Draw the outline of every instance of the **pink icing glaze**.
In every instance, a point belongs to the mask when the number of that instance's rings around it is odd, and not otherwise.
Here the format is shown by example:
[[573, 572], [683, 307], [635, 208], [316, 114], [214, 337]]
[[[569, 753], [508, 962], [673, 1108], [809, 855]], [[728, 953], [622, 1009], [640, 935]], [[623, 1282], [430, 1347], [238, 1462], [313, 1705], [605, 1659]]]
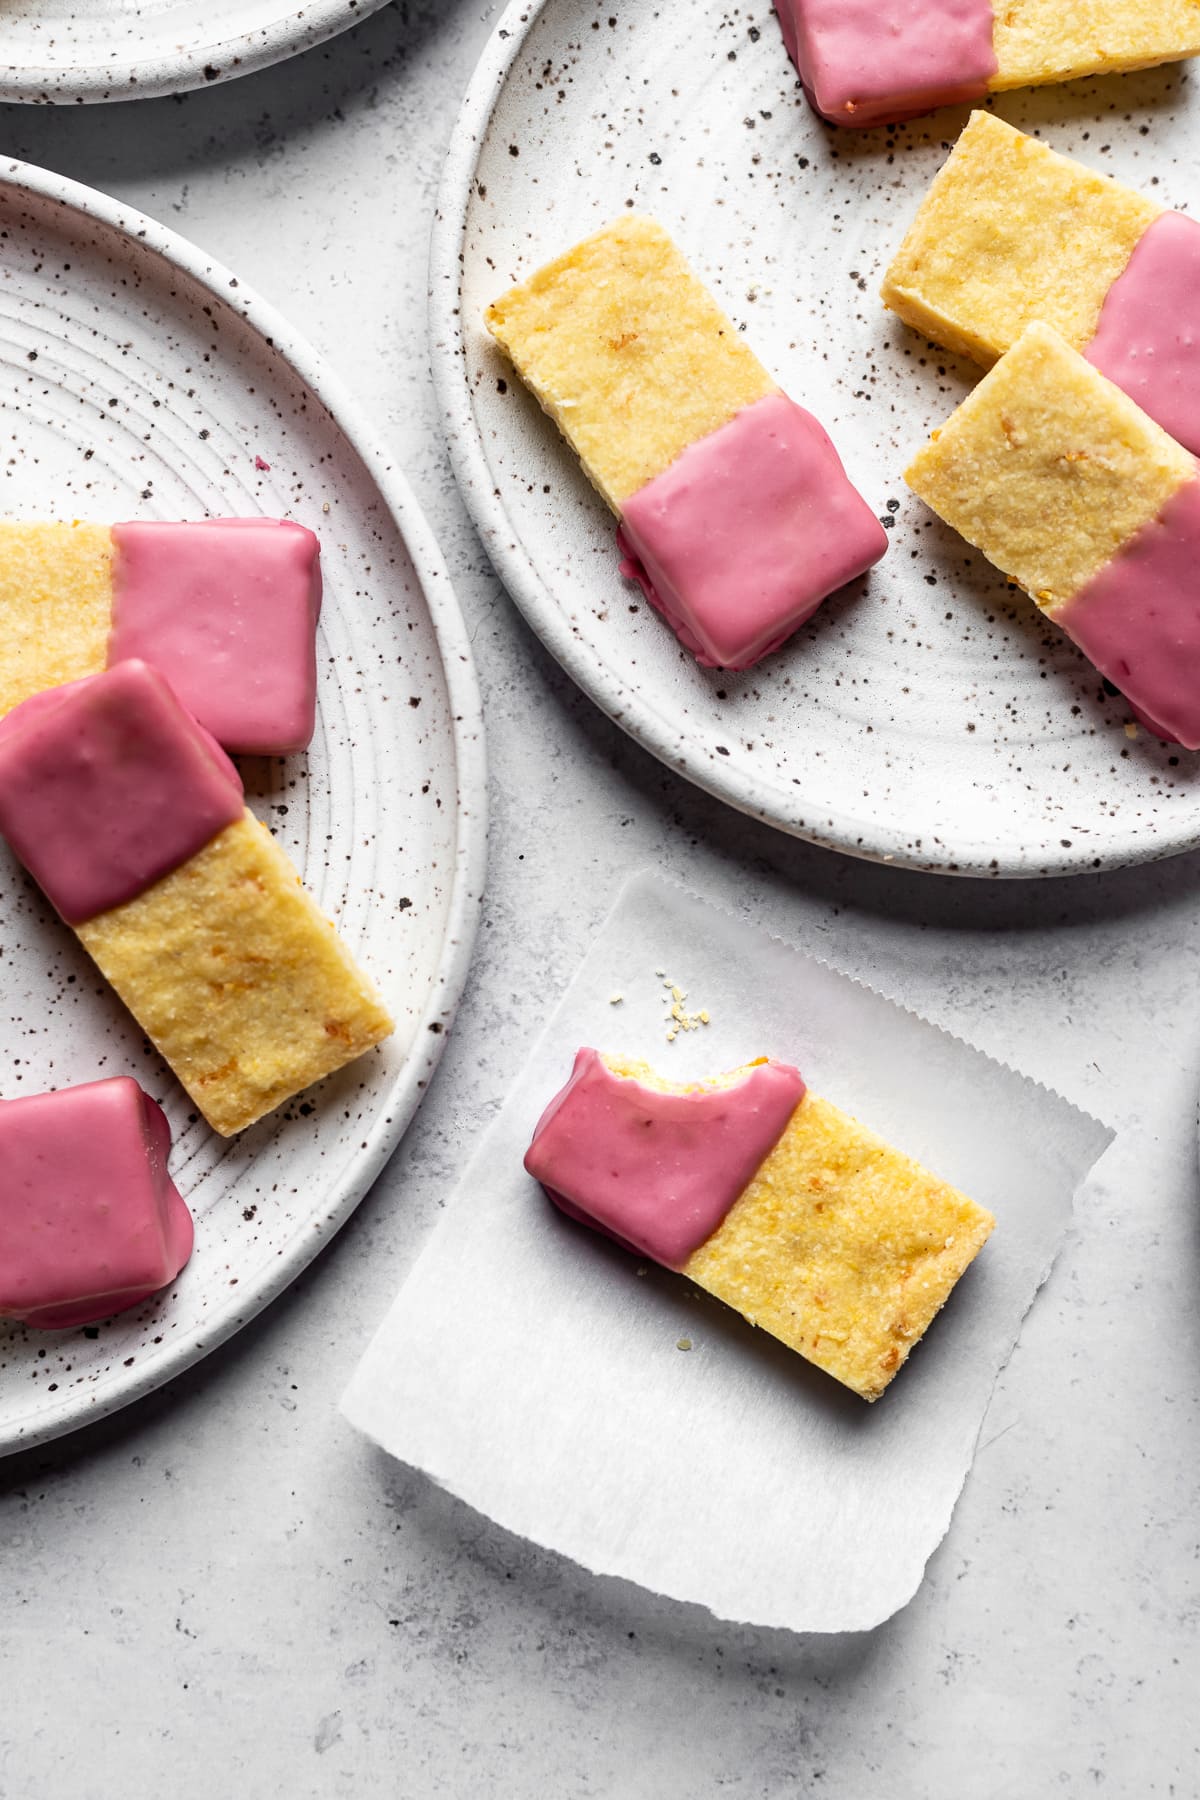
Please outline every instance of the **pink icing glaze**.
[[1167, 212], [1153, 222], [1136, 245], [1127, 267], [1106, 296], [1096, 334], [1083, 353], [1094, 366], [1120, 387], [1175, 438], [1194, 453], [1200, 453], [1200, 224], [1182, 214]]
[[1120, 688], [1145, 724], [1161, 737], [1200, 750], [1200, 476], [1179, 490], [1156, 519], [1144, 529], [1090, 582], [1052, 616], [1104, 675]]
[[85, 1324], [138, 1304], [173, 1280], [192, 1254], [194, 1223], [169, 1174], [170, 1130], [161, 1110], [130, 1077], [119, 1077], [52, 1093], [0, 1102], [0, 1315], [52, 1330]]
[[752, 404], [719, 429], [689, 446], [667, 470], [636, 492], [625, 505], [618, 537], [624, 575], [639, 582], [649, 601], [662, 612], [683, 643], [705, 666], [744, 669], [779, 647], [831, 593], [879, 561], [888, 547], [887, 534], [847, 477], [834, 446], [816, 419], [780, 392]]
[[182, 701], [228, 749], [251, 754], [281, 754], [307, 746], [315, 725], [316, 685], [315, 636], [322, 594], [318, 539], [299, 524], [269, 519], [220, 519], [186, 523], [135, 522], [114, 525], [114, 593], [109, 662], [142, 657], [163, 670]]
[[813, 106], [832, 123], [864, 127], [910, 118], [944, 105], [967, 103], [985, 96], [999, 65], [993, 47], [993, 8], [989, 0], [775, 0], [786, 45]]
[[98, 675], [31, 697], [0, 721], [0, 831], [67, 922], [77, 924], [130, 899], [186, 861], [229, 824], [244, 814], [242, 781], [223, 751], [181, 706], [164, 677], [141, 661], [128, 661]]
[[610, 1071], [595, 1050], [584, 1048], [578, 1051], [570, 1080], [542, 1114], [524, 1165], [563, 1210], [659, 1263], [678, 1270], [718, 1227], [763, 1160], [779, 1140], [806, 1089], [798, 1070], [772, 1060], [763, 1062], [735, 1087], [674, 1094], [660, 1092]]

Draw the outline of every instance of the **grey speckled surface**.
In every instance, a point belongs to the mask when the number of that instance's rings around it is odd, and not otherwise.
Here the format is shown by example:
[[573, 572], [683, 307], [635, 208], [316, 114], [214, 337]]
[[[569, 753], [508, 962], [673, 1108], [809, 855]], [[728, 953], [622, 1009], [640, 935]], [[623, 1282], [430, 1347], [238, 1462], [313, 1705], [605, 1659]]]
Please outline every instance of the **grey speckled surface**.
[[[4, 111], [4, 149], [107, 188], [189, 233], [285, 309], [359, 394], [379, 408], [449, 556], [472, 625], [490, 723], [495, 814], [491, 890], [474, 979], [432, 1094], [392, 1167], [339, 1239], [283, 1301], [205, 1365], [121, 1418], [0, 1468], [0, 1793], [8, 1800], [107, 1800], [110, 1795], [468, 1796], [825, 1796], [829, 1800], [1045, 1795], [1193, 1796], [1200, 1787], [1198, 1481], [1200, 1462], [1200, 1210], [1195, 1150], [1200, 856], [1107, 878], [992, 889], [856, 866], [751, 825], [674, 780], [578, 697], [512, 613], [463, 518], [440, 444], [426, 365], [423, 292], [428, 214], [457, 100], [489, 25], [477, 4], [395, 5], [301, 61], [189, 99], [92, 112]], [[362, 1344], [412, 1261], [457, 1167], [627, 871], [651, 863], [807, 943], [1123, 1125], [1121, 1207], [1083, 1215], [1001, 1384], [954, 1524], [914, 1605], [876, 1635], [832, 1642], [736, 1629], [583, 1573], [512, 1540], [364, 1447], [337, 1418], [334, 1404]]]

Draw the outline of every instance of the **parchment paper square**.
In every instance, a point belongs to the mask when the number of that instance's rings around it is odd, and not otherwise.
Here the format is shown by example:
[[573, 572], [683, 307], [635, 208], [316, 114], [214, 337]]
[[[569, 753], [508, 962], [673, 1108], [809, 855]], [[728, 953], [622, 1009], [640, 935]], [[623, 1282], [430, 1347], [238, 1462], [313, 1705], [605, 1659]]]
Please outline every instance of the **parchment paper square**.
[[[971, 1461], [993, 1387], [1065, 1236], [1075, 1194], [1113, 1134], [1064, 1100], [823, 963], [649, 874], [631, 879], [455, 1189], [445, 1213], [353, 1379], [342, 1406], [358, 1429], [507, 1528], [585, 1564], [738, 1621], [816, 1632], [868, 1629], [908, 1602], [946, 1529]], [[540, 1111], [565, 1080], [580, 1044], [642, 1057], [677, 1080], [705, 1076], [768, 1053], [798, 1065], [810, 1086], [996, 1212], [993, 1236], [890, 1389], [871, 1407], [675, 1275], [649, 1266], [555, 1211], [521, 1165]], [[686, 1011], [708, 1010], [711, 1023], [667, 1042], [665, 977], [687, 992]]]

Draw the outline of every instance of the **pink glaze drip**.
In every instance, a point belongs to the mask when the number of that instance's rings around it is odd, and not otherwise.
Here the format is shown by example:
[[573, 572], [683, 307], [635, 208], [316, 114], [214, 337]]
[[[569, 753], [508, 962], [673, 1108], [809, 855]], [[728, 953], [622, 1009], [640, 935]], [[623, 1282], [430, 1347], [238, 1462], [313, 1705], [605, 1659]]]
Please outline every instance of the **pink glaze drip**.
[[316, 685], [315, 637], [322, 592], [318, 539], [299, 524], [269, 519], [222, 519], [187, 523], [134, 522], [114, 525], [113, 621], [108, 662], [142, 657], [162, 669], [182, 701], [228, 749], [250, 754], [283, 754], [307, 746], [315, 725]]
[[138, 1304], [173, 1280], [192, 1255], [194, 1223], [169, 1174], [170, 1130], [163, 1112], [130, 1077], [119, 1077], [53, 1093], [0, 1102], [0, 1314], [40, 1328], [61, 1329], [86, 1324]]
[[969, 103], [985, 96], [999, 65], [993, 46], [993, 8], [989, 0], [775, 0], [787, 48], [815, 110], [833, 123], [861, 127], [901, 121], [945, 105]]
[[1104, 675], [1119, 687], [1149, 730], [1190, 750], [1200, 749], [1200, 481], [1199, 477], [1178, 490], [1158, 517], [1141, 531], [1091, 582], [1051, 615]]
[[225, 753], [181, 705], [162, 676], [143, 662], [129, 660], [104, 673], [33, 696], [0, 720], [0, 831], [66, 921], [75, 925], [130, 899], [185, 862], [229, 824], [244, 814], [242, 781]]
[[638, 581], [651, 604], [661, 611], [683, 643], [704, 666], [743, 670], [781, 646], [830, 593], [866, 571], [887, 551], [887, 534], [847, 477], [834, 446], [815, 418], [780, 392], [748, 406], [724, 426], [690, 445], [667, 470], [640, 489], [625, 505], [618, 535], [623, 574]]
[[736, 1087], [675, 1094], [661, 1092], [610, 1071], [595, 1050], [578, 1051], [571, 1078], [542, 1115], [524, 1165], [563, 1210], [659, 1263], [678, 1270], [721, 1224], [741, 1192], [778, 1141], [806, 1090], [798, 1070], [774, 1061], [763, 1061]]
[[1084, 352], [1087, 359], [1140, 405], [1158, 423], [1193, 453], [1200, 453], [1200, 223], [1181, 214], [1168, 211], [1153, 222], [1140, 239], [1125, 269], [1106, 296], [1096, 334]]

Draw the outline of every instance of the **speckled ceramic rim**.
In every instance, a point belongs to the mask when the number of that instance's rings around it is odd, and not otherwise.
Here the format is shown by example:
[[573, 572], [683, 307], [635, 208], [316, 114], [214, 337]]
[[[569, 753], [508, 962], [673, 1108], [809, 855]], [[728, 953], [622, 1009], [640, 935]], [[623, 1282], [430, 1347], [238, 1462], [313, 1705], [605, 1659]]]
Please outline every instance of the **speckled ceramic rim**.
[[217, 41], [180, 46], [177, 58], [94, 67], [14, 66], [0, 62], [0, 101], [43, 105], [116, 102], [133, 98], [152, 98], [211, 86], [255, 71], [320, 44], [369, 17], [389, 0], [313, 0], [298, 9], [293, 0], [274, 23]]
[[413, 1031], [414, 1049], [392, 1087], [382, 1094], [362, 1148], [340, 1189], [321, 1196], [318, 1208], [279, 1254], [269, 1276], [256, 1287], [239, 1287], [237, 1304], [225, 1318], [174, 1341], [147, 1366], [122, 1373], [100, 1397], [66, 1398], [58, 1408], [46, 1411], [18, 1441], [0, 1441], [0, 1456], [24, 1450], [104, 1417], [159, 1387], [224, 1342], [279, 1295], [307, 1267], [361, 1201], [396, 1148], [426, 1089], [444, 1048], [470, 965], [486, 868], [486, 770], [481, 703], [468, 634], [440, 549], [403, 475], [388, 458], [354, 402], [311, 347], [276, 312], [224, 268], [186, 240], [142, 214], [94, 190], [27, 164], [9, 161], [0, 166], [0, 182], [79, 213], [135, 240], [140, 254], [148, 249], [235, 309], [334, 420], [363, 463], [408, 549], [440, 651], [452, 724], [458, 806], [454, 869], [443, 949], [425, 1007]]
[[[924, 872], [986, 878], [1040, 878], [1091, 873], [1165, 859], [1200, 846], [1196, 830], [1146, 844], [1133, 838], [1094, 861], [1046, 843], [1024, 851], [975, 838], [942, 843], [936, 860], [924, 859], [909, 847], [910, 828], [875, 816], [854, 816], [792, 786], [786, 792], [707, 752], [703, 742], [686, 732], [616, 671], [597, 661], [571, 630], [570, 622], [524, 548], [489, 467], [474, 410], [467, 367], [461, 296], [469, 208], [480, 157], [503, 86], [529, 35], [553, 0], [513, 0], [503, 15], [475, 71], [450, 144], [431, 243], [430, 308], [432, 370], [447, 429], [449, 452], [464, 499], [494, 566], [533, 630], [572, 678], [611, 719], [673, 771], [731, 806], [784, 832], [861, 859]], [[800, 828], [788, 813], [800, 804], [825, 818], [824, 829]]]

